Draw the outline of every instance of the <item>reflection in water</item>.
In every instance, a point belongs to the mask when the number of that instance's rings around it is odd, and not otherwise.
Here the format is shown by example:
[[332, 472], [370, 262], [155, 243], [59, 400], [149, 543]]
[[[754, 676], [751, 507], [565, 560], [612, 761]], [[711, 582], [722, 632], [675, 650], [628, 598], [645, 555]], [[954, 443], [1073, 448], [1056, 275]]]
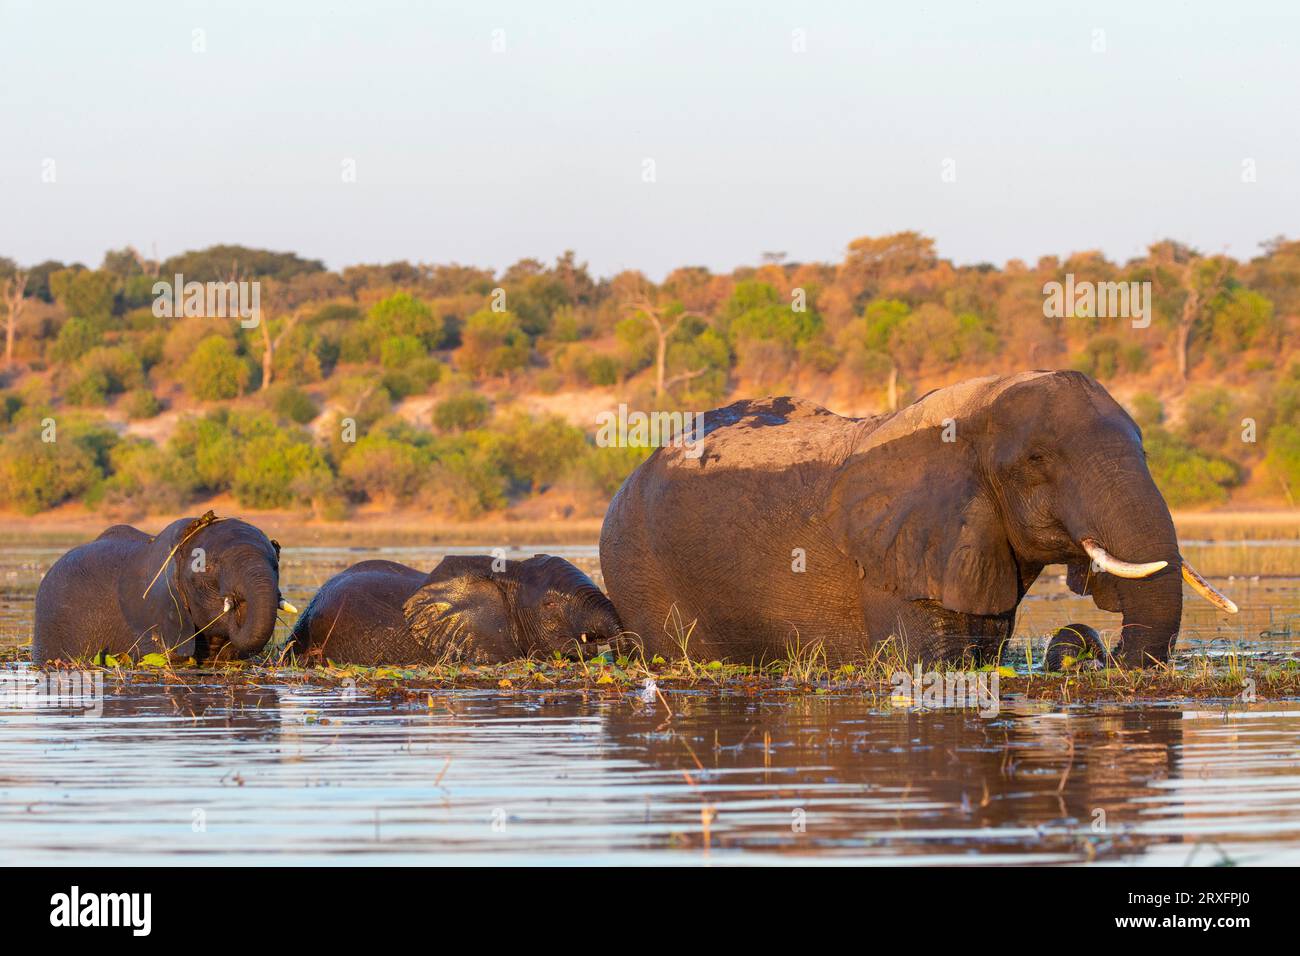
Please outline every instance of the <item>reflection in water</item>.
[[435, 692], [412, 703], [345, 689], [137, 685], [113, 689], [98, 720], [58, 711], [0, 710], [0, 862], [427, 862], [644, 861], [649, 862], [830, 861], [915, 862], [1102, 861], [1217, 862], [1295, 861], [1300, 855], [1300, 707], [1274, 704], [1232, 709], [1166, 707], [1070, 709], [1006, 702], [997, 720], [955, 711], [876, 710], [862, 696], [785, 697], [686, 692], [667, 695], [675, 714], [626, 694]]
[[[457, 692], [387, 700], [359, 691], [277, 686], [223, 687], [192, 675], [191, 685], [110, 684], [101, 718], [65, 710], [24, 710], [0, 699], [0, 862], [291, 862], [775, 861], [972, 862], [1090, 860], [1161, 863], [1300, 860], [1300, 705], [1263, 704], [1227, 711], [1210, 706], [1062, 708], [1005, 701], [1000, 718], [985, 721], [971, 712], [879, 710], [865, 697], [669, 693], [673, 715], [632, 695]], [[1286, 653], [1300, 647], [1300, 590], [1295, 579], [1263, 578], [1227, 586], [1244, 610], [1230, 622], [1201, 602], [1189, 602], [1181, 646], [1200, 651], [1224, 645]], [[62, 549], [0, 547], [0, 649], [30, 642], [35, 587]], [[435, 548], [284, 549], [282, 588], [301, 607], [328, 576], [371, 556], [432, 568], [445, 551]], [[1022, 606], [1017, 634], [1039, 635], [1069, 620], [1113, 628], [1116, 619], [1067, 591], [1057, 574], [1042, 577]], [[550, 549], [598, 576], [594, 547], [512, 550], [510, 558]]]

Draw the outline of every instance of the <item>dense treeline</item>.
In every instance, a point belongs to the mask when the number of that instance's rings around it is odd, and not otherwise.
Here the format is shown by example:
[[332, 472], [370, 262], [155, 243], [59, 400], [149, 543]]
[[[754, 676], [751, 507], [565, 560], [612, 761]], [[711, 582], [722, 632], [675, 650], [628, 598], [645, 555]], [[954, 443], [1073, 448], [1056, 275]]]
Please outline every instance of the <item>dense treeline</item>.
[[[596, 279], [570, 252], [550, 264], [524, 259], [500, 273], [461, 265], [361, 264], [336, 272], [293, 254], [222, 245], [154, 262], [129, 249], [110, 251], [97, 269], [49, 261], [24, 268], [0, 258], [6, 349], [0, 404], [0, 506], [35, 513], [74, 498], [123, 510], [172, 509], [204, 496], [230, 493], [247, 508], [302, 507], [333, 518], [368, 500], [467, 519], [552, 489], [597, 510], [644, 451], [594, 447], [595, 412], [623, 401], [636, 408], [705, 409], [738, 394], [797, 393], [852, 413], [895, 408], [929, 388], [975, 374], [1033, 368], [1077, 367], [1107, 383], [1142, 425], [1154, 474], [1174, 506], [1223, 503], [1231, 494], [1289, 500], [1300, 485], [1300, 364], [1293, 364], [1290, 346], [1300, 312], [1300, 242], [1271, 241], [1248, 263], [1166, 241], [1122, 265], [1090, 252], [1028, 264], [957, 266], [937, 256], [932, 239], [904, 233], [854, 241], [840, 263], [787, 263], [778, 253], [726, 275], [685, 266], [656, 284], [637, 272]], [[247, 329], [235, 318], [158, 316], [155, 284], [179, 274], [191, 282], [259, 282], [261, 321]], [[1044, 309], [1051, 282], [1081, 287], [1137, 282], [1130, 311], [1119, 317], [1087, 298]], [[529, 415], [520, 405], [524, 395], [564, 413]], [[1149, 311], [1137, 320], [1137, 288], [1149, 290]]]

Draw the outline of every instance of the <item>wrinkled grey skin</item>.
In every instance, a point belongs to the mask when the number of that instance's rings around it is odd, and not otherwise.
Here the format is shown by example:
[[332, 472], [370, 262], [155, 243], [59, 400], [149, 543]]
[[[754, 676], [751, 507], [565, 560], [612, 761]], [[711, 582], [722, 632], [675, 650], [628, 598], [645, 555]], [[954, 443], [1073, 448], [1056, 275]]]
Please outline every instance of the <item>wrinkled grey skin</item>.
[[[129, 655], [136, 660], [150, 653], [164, 653], [178, 659], [235, 658], [261, 651], [273, 634], [279, 601], [279, 546], [256, 528], [238, 519], [217, 519], [210, 512], [202, 518], [183, 518], [173, 522], [154, 538], [128, 525], [112, 526], [93, 541], [63, 554], [44, 577], [37, 591], [33, 659], [36, 664], [92, 658], [100, 652]], [[195, 549], [202, 549], [204, 569], [197, 570]], [[223, 610], [229, 597], [231, 610]]]
[[[1182, 602], [1178, 545], [1169, 512], [1148, 471], [1137, 425], [1098, 383], [1077, 372], [1040, 372], [972, 380], [934, 391], [898, 413], [863, 419], [842, 418], [810, 402], [786, 397], [744, 401], [706, 414], [702, 449], [659, 448], [629, 477], [611, 503], [602, 529], [600, 555], [609, 594], [630, 634], [650, 653], [677, 654], [688, 631], [688, 654], [739, 661], [784, 659], [791, 648], [821, 644], [830, 660], [863, 659], [892, 635], [909, 661], [992, 659], [1009, 636], [1017, 605], [1046, 564], [1066, 563], [1070, 585], [1105, 609], [1123, 613], [1123, 631], [1114, 655], [1129, 666], [1166, 660], [1179, 630]], [[1122, 561], [1169, 561], [1166, 569], [1139, 581], [1092, 573], [1080, 541], [1089, 536]]]
[[433, 664], [446, 661], [499, 662], [537, 654], [595, 652], [596, 646], [614, 640], [622, 629], [613, 606], [585, 573], [559, 557], [539, 555], [524, 561], [502, 561], [495, 572], [491, 556], [447, 556], [429, 575], [390, 561], [365, 561], [345, 570], [322, 586], [300, 617], [293, 631], [293, 647], [301, 658], [370, 665]]

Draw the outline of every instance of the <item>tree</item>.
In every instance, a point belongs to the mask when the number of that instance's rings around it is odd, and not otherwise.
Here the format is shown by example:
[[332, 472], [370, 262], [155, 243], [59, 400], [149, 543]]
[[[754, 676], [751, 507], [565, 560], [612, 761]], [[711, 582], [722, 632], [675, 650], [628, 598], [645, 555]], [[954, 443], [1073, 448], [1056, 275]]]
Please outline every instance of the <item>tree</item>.
[[1168, 240], [1150, 247], [1151, 258], [1157, 265], [1156, 274], [1166, 273], [1172, 276], [1182, 294], [1182, 301], [1175, 322], [1175, 351], [1180, 379], [1187, 381], [1190, 363], [1190, 350], [1194, 337], [1206, 323], [1206, 319], [1220, 304], [1231, 277], [1233, 265], [1231, 260], [1221, 256], [1205, 257], [1184, 245]]
[[507, 374], [527, 365], [530, 355], [530, 343], [527, 335], [521, 329], [517, 318], [509, 311], [497, 312], [483, 308], [467, 318], [461, 336], [462, 344], [457, 354], [461, 366], [472, 375], [479, 378]]
[[187, 387], [195, 397], [201, 400], [223, 400], [238, 397], [247, 386], [250, 375], [249, 366], [236, 353], [232, 343], [221, 335], [214, 334], [202, 340], [184, 366], [183, 373]]
[[7, 307], [7, 314], [5, 344], [5, 359], [6, 367], [12, 367], [17, 323], [23, 309], [28, 275], [26, 271], [15, 267], [13, 273], [5, 280], [2, 287], [3, 297]]
[[276, 351], [284, 339], [291, 334], [301, 315], [300, 311], [293, 311], [284, 317], [279, 326], [279, 330], [275, 336], [271, 335], [269, 317], [263, 317], [259, 323], [262, 333], [263, 344], [262, 367], [262, 379], [260, 389], [264, 391], [271, 386], [274, 373], [274, 358]]
[[76, 268], [57, 271], [50, 276], [50, 287], [54, 296], [70, 316], [86, 319], [101, 329], [105, 327], [112, 314], [117, 279], [106, 272]]
[[912, 230], [878, 238], [862, 237], [851, 242], [837, 280], [856, 303], [892, 290], [887, 287], [889, 280], [928, 271], [938, 265], [933, 240]]
[[658, 306], [643, 296], [625, 306], [633, 310], [635, 319], [648, 323], [653, 330], [656, 339], [655, 350], [655, 397], [657, 402], [662, 401], [668, 389], [675, 385], [702, 375], [708, 370], [707, 366], [678, 374], [671, 379], [666, 378], [668, 344], [681, 322], [688, 317], [705, 318], [696, 313], [686, 311], [678, 301], [666, 306]]
[[861, 363], [878, 368], [882, 361], [888, 367], [886, 388], [888, 409], [895, 412], [899, 404], [898, 378], [900, 369], [899, 356], [904, 330], [911, 317], [911, 311], [906, 303], [891, 299], [880, 299], [870, 303], [860, 318], [844, 328], [839, 337], [841, 347], [847, 349], [855, 347], [863, 351], [871, 362]]
[[188, 281], [208, 282], [225, 280], [231, 262], [241, 263], [245, 274], [253, 277], [286, 280], [296, 275], [324, 271], [324, 264], [318, 260], [306, 260], [293, 253], [280, 253], [234, 245], [216, 245], [203, 250], [191, 251], [167, 259], [156, 269], [164, 276], [169, 277], [179, 273]]

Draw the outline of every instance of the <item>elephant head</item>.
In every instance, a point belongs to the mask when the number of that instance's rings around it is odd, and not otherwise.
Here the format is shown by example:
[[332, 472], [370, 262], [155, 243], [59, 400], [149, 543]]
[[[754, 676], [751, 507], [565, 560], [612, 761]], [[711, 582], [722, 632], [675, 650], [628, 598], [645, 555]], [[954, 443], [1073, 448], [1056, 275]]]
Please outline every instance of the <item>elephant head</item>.
[[403, 611], [413, 634], [427, 649], [452, 659], [499, 661], [540, 653], [583, 653], [615, 639], [623, 629], [612, 604], [586, 574], [567, 561], [550, 555], [537, 555], [521, 562], [482, 556], [450, 556], [444, 559], [417, 591], [406, 601]]
[[280, 546], [258, 529], [238, 519], [218, 518], [211, 511], [199, 518], [178, 519], [152, 541], [148, 564], [152, 578], [143, 595], [145, 613], [151, 621], [163, 621], [160, 636], [164, 647], [174, 655], [202, 659], [212, 657], [244, 657], [261, 650], [273, 635], [278, 609], [295, 610], [282, 599], [278, 583]]
[[1166, 661], [1179, 631], [1184, 580], [1226, 612], [1236, 606], [1215, 591], [1182, 560], [1170, 513], [1148, 470], [1138, 426], [1104, 388], [1078, 372], [1035, 372], [980, 379], [931, 393], [872, 431], [854, 456], [870, 462], [871, 486], [863, 487], [851, 458], [837, 487], [840, 541], [864, 568], [880, 569], [893, 589], [908, 598], [937, 600], [946, 609], [972, 615], [1009, 615], [1046, 564], [1068, 565], [1070, 584], [1079, 593], [1091, 594], [1100, 608], [1123, 613], [1121, 637], [1114, 654], [1128, 665]]

